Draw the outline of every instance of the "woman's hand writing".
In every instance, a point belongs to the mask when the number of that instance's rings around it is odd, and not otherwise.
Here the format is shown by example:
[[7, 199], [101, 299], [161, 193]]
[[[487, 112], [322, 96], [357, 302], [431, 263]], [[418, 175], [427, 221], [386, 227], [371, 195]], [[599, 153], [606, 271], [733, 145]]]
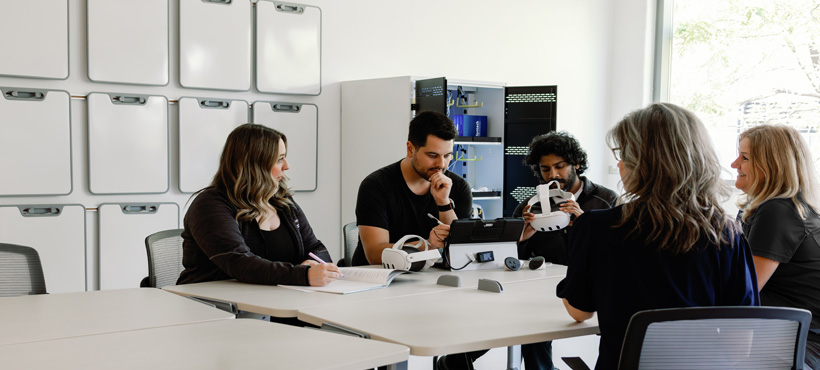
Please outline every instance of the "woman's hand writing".
[[341, 274], [338, 267], [334, 264], [331, 263], [321, 264], [314, 261], [315, 265], [306, 263], [310, 261], [306, 261], [302, 264], [308, 264], [311, 266], [308, 271], [308, 282], [310, 286], [324, 286], [329, 284], [339, 278]]

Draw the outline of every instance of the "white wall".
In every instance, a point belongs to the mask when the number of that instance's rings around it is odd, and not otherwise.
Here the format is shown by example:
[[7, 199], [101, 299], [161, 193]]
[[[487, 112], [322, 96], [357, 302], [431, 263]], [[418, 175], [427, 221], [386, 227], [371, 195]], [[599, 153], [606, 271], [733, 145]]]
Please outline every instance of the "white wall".
[[[609, 108], [604, 121], [604, 128], [613, 125], [629, 112], [644, 107], [651, 103], [654, 43], [655, 5], [657, 1], [649, 0], [620, 1], [613, 9], [611, 32], [611, 61], [608, 73], [610, 77], [608, 100]], [[617, 169], [617, 162], [609, 150], [605, 149], [600, 159], [601, 171], [608, 170], [601, 183], [620, 193], [622, 189]], [[598, 142], [604, 143], [605, 133], [603, 129], [599, 134]]]
[[[607, 167], [614, 164], [603, 140], [606, 129], [621, 115], [646, 103], [647, 32], [646, 21], [654, 14], [649, 5], [650, 0], [585, 0], [581, 1], [527, 0], [501, 2], [484, 0], [414, 1], [350, 0], [306, 0], [301, 3], [320, 6], [323, 19], [322, 94], [316, 97], [185, 89], [178, 84], [177, 22], [178, 4], [171, 0], [171, 83], [165, 88], [95, 83], [89, 81], [86, 74], [85, 1], [69, 0], [70, 34], [70, 77], [66, 80], [38, 80], [0, 76], [0, 86], [63, 89], [76, 96], [95, 91], [163, 94], [173, 101], [184, 95], [256, 100], [273, 100], [312, 103], [319, 107], [318, 189], [314, 192], [296, 194], [296, 199], [305, 209], [316, 232], [337, 258], [340, 254], [340, 172], [338, 158], [340, 151], [340, 81], [404, 75], [427, 76], [445, 76], [451, 79], [504, 82], [510, 85], [559, 85], [558, 129], [572, 131], [589, 153], [591, 165], [588, 175], [594, 180], [614, 187], [618, 175], [607, 175]], [[86, 112], [84, 100], [72, 100], [74, 193], [60, 197], [0, 197], [0, 204], [80, 203], [91, 209], [104, 202], [143, 201], [172, 201], [184, 206], [188, 196], [178, 192], [176, 132], [176, 107], [171, 106], [171, 192], [162, 195], [94, 196], [87, 191]], [[89, 289], [96, 287], [96, 215], [89, 211]]]

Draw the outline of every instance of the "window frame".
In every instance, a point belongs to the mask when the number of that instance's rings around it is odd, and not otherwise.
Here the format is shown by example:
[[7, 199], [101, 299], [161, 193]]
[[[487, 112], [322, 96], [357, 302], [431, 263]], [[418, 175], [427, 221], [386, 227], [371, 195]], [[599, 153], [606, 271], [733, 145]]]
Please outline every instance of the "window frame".
[[655, 35], [653, 74], [653, 92], [652, 96], [653, 102], [668, 102], [669, 100], [671, 85], [671, 69], [673, 37], [673, 24], [674, 0], [656, 0]]

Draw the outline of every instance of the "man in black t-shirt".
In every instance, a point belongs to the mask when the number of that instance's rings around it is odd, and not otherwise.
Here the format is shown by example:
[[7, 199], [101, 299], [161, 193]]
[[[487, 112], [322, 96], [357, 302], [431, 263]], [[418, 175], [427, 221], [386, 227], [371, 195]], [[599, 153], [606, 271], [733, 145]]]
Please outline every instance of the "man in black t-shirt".
[[[356, 213], [360, 239], [352, 260], [353, 265], [381, 264], [381, 254], [384, 249], [389, 248], [403, 236], [411, 234], [425, 237], [432, 247], [439, 248], [444, 247], [444, 240], [449, 234], [449, 224], [456, 219], [469, 217], [472, 206], [471, 188], [462, 177], [446, 170], [453, 155], [453, 145], [457, 132], [453, 123], [446, 115], [434, 112], [421, 112], [410, 122], [406, 157], [374, 172], [363, 180], [359, 189], [356, 208]], [[442, 223], [428, 217], [428, 213], [437, 217]]]
[[[442, 248], [450, 230], [450, 223], [456, 219], [469, 217], [472, 207], [471, 187], [465, 180], [447, 169], [453, 154], [453, 145], [457, 132], [453, 123], [447, 116], [436, 112], [420, 112], [410, 123], [406, 157], [372, 173], [363, 180], [359, 189], [356, 207], [357, 222], [359, 233], [359, 243], [352, 259], [352, 265], [381, 264], [381, 254], [384, 249], [389, 248], [402, 237], [410, 234], [425, 237], [433, 248]], [[487, 351], [476, 351], [468, 353], [441, 356], [435, 367], [440, 370], [471, 369], [473, 361]], [[441, 223], [429, 217], [428, 213], [437, 217]]]

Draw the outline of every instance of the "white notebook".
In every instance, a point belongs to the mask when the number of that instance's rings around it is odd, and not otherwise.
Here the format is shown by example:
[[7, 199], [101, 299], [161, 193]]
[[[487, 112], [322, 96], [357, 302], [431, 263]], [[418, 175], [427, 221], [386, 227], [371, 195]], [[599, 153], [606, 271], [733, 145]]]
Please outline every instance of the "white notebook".
[[403, 270], [373, 268], [353, 267], [341, 267], [339, 269], [344, 276], [329, 284], [322, 287], [282, 285], [277, 286], [290, 289], [306, 291], [315, 291], [341, 294], [345, 294], [358, 292], [387, 287], [397, 275], [408, 272]]

